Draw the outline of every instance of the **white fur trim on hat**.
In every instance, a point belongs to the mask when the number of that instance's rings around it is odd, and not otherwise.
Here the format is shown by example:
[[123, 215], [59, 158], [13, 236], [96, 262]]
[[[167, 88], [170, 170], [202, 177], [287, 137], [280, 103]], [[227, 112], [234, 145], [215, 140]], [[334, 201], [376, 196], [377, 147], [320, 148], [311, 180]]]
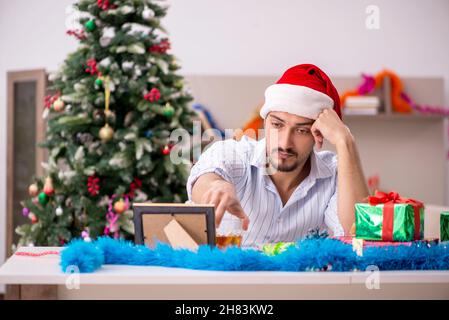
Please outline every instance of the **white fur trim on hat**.
[[275, 84], [268, 87], [265, 92], [265, 102], [260, 111], [260, 115], [264, 120], [270, 111], [281, 111], [316, 120], [321, 111], [328, 108], [332, 109], [334, 105], [333, 99], [321, 92], [308, 87], [288, 84]]

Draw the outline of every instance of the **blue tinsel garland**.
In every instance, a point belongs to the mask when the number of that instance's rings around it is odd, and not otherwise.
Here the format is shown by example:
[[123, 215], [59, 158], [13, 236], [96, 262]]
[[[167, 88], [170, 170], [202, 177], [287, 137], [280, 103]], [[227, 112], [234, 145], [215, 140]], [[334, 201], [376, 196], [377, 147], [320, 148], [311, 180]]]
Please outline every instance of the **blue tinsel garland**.
[[114, 239], [107, 237], [102, 237], [93, 242], [88, 242], [78, 239], [71, 242], [61, 253], [61, 267], [64, 272], [70, 266], [77, 266], [82, 273], [94, 272], [104, 264], [113, 264], [174, 267], [202, 270], [237, 271], [310, 271], [317, 270], [340, 271], [366, 270], [367, 266], [374, 265], [381, 270], [449, 270], [449, 247], [447, 243], [443, 243], [436, 245], [427, 245], [423, 243], [416, 243], [410, 246], [368, 247], [364, 248], [363, 256], [359, 257], [352, 251], [352, 246], [331, 238], [310, 238], [298, 241], [296, 246], [291, 246], [284, 252], [275, 256], [270, 256], [253, 249], [244, 249], [233, 247], [223, 250], [202, 245], [197, 252], [181, 249], [174, 249], [164, 244], [159, 244], [153, 249], [127, 241]]

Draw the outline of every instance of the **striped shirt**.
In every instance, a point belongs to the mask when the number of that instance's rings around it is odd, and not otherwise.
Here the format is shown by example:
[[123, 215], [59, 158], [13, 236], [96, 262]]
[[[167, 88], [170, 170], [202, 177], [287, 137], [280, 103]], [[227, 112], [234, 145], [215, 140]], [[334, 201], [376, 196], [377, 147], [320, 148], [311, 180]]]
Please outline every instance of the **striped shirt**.
[[200, 157], [191, 170], [187, 183], [187, 190], [189, 201], [192, 201], [192, 186], [200, 176], [206, 173], [215, 173], [235, 186], [237, 196], [244, 211], [250, 219], [249, 229], [243, 234], [242, 246], [256, 246], [266, 243], [295, 241], [305, 236], [312, 229], [318, 228], [322, 229], [326, 228], [334, 235], [339, 236], [345, 234], [337, 216], [337, 155], [329, 151], [311, 152], [310, 157], [311, 162], [310, 173], [296, 188], [284, 206], [274, 183], [266, 173], [266, 147], [265, 138], [258, 141], [244, 136], [240, 141], [230, 139], [213, 143]]

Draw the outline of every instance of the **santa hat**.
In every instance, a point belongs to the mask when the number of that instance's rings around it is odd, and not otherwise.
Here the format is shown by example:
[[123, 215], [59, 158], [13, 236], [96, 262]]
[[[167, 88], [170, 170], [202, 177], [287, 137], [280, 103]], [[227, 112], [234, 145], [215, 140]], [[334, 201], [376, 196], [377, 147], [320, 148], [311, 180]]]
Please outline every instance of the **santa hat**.
[[303, 117], [316, 120], [320, 112], [327, 108], [334, 109], [341, 119], [340, 102], [339, 94], [329, 78], [323, 71], [313, 64], [301, 64], [296, 66], [289, 68], [275, 84], [268, 87], [265, 92], [265, 102], [260, 111], [260, 115], [264, 120], [270, 111], [283, 111]]

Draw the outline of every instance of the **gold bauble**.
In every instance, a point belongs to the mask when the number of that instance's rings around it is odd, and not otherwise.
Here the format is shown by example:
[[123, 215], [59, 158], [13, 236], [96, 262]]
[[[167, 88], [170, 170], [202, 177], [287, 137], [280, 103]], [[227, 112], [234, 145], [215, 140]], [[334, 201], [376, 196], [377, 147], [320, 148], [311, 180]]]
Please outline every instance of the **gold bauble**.
[[53, 109], [57, 112], [59, 112], [63, 110], [64, 108], [64, 101], [63, 103], [62, 99], [58, 98], [53, 104]]
[[114, 204], [114, 210], [117, 214], [121, 214], [122, 213], [127, 209], [126, 207], [126, 203], [121, 199]]
[[100, 137], [103, 142], [106, 142], [112, 139], [114, 134], [114, 130], [107, 124], [105, 126], [100, 129], [99, 134]]

